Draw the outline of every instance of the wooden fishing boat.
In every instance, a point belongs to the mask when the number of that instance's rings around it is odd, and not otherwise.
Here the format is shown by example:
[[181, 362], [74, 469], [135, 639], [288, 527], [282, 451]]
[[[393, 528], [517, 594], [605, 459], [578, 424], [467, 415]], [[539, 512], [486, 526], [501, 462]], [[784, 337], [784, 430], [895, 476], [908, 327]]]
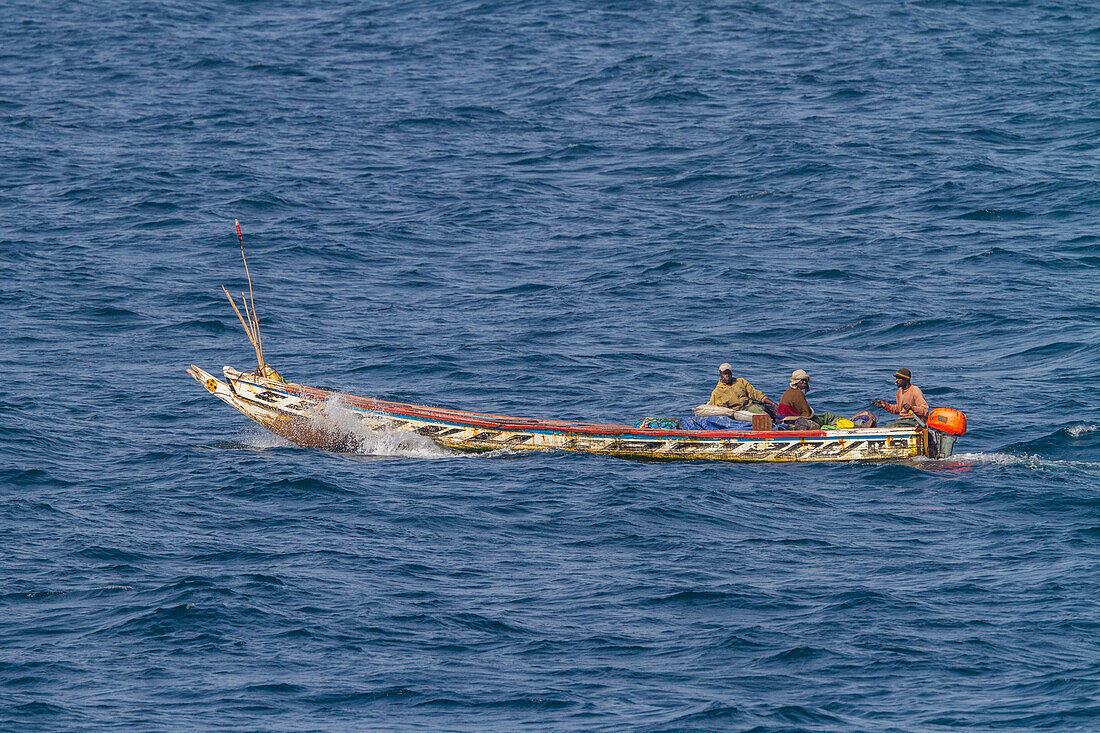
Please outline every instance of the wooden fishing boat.
[[[216, 397], [264, 427], [298, 445], [336, 450], [356, 450], [363, 438], [373, 432], [415, 433], [451, 450], [469, 452], [547, 450], [570, 451], [625, 458], [653, 460], [699, 460], [798, 462], [898, 461], [920, 457], [947, 458], [950, 454], [954, 436], [924, 427], [866, 428], [805, 431], [710, 431], [637, 428], [625, 425], [584, 423], [510, 417], [370, 399], [302, 385], [262, 376], [263, 370], [244, 372], [226, 366], [221, 380], [192, 364], [187, 372]], [[330, 419], [333, 407], [355, 418], [356, 426]]]
[[355, 451], [374, 432], [420, 435], [448, 449], [466, 452], [556, 450], [647, 460], [700, 460], [798, 462], [899, 461], [918, 457], [949, 458], [955, 438], [965, 432], [965, 415], [947, 408], [931, 411], [928, 422], [917, 427], [860, 428], [802, 431], [780, 430], [693, 430], [642, 428], [624, 425], [587, 423], [510, 417], [369, 399], [288, 382], [265, 363], [240, 226], [235, 221], [249, 285], [249, 297], [241, 294], [244, 316], [229, 292], [223, 287], [255, 350], [259, 368], [249, 373], [225, 366], [221, 380], [193, 364], [186, 371], [213, 395], [262, 426], [300, 446]]

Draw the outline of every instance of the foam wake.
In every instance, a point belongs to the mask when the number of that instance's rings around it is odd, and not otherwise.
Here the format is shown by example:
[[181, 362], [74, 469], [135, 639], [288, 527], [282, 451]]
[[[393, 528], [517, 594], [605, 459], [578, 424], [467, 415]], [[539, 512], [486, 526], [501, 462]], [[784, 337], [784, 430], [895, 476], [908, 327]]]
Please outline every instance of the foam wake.
[[978, 452], [974, 453], [956, 453], [948, 460], [952, 461], [1000, 466], [1017, 466], [1036, 470], [1060, 468], [1071, 468], [1087, 470], [1100, 469], [1100, 462], [1051, 459], [1037, 454], [1019, 454], [999, 452], [985, 453]]
[[392, 429], [381, 416], [349, 409], [335, 394], [312, 414], [308, 422], [294, 428], [295, 441], [289, 440], [267, 431], [258, 432], [249, 436], [245, 442], [249, 447], [262, 450], [272, 448], [301, 446], [362, 455], [428, 459], [458, 456], [464, 454], [449, 450], [422, 435]]
[[294, 447], [293, 443], [279, 436], [264, 430], [260, 429], [256, 426], [252, 426], [245, 429], [245, 433], [241, 437], [239, 446], [230, 443], [228, 447], [244, 447], [259, 450], [264, 450], [278, 448]]
[[420, 434], [391, 429], [380, 417], [352, 410], [342, 403], [337, 395], [325, 402], [312, 419], [313, 425], [319, 430], [337, 437], [338, 441], [334, 449], [363, 455], [420, 458], [435, 458], [450, 457], [463, 454], [448, 449]]

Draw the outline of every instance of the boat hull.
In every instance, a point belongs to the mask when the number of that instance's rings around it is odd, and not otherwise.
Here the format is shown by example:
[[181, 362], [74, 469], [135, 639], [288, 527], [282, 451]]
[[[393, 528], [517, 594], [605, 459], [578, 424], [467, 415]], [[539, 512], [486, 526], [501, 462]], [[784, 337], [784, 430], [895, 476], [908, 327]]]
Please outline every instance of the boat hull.
[[[420, 435], [448, 449], [465, 452], [561, 450], [624, 458], [665, 461], [706, 460], [754, 462], [803, 462], [898, 461], [923, 456], [936, 457], [938, 441], [923, 428], [882, 428], [817, 431], [699, 431], [642, 429], [629, 426], [518, 418], [375, 400], [265, 378], [224, 366], [222, 380], [193, 365], [186, 371], [212, 394], [258, 424], [300, 446], [355, 451], [364, 435], [382, 431]], [[340, 412], [341, 420], [332, 420], [334, 410]]]

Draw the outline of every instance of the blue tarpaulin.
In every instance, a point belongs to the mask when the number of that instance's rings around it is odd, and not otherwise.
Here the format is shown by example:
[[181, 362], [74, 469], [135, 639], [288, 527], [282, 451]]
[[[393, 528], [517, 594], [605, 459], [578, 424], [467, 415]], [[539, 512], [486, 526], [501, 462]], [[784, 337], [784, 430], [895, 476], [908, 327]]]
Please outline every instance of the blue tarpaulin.
[[747, 422], [734, 420], [728, 417], [693, 417], [679, 417], [679, 427], [683, 430], [751, 430], [751, 423]]

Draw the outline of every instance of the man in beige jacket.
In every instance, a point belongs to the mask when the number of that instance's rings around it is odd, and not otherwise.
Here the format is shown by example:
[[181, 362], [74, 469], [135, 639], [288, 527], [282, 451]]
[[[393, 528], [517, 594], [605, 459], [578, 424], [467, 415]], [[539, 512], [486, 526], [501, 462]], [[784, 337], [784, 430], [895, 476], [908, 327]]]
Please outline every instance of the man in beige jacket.
[[728, 363], [722, 363], [719, 368], [719, 381], [712, 393], [708, 404], [738, 410], [749, 410], [754, 403], [763, 403], [775, 407], [775, 403], [745, 379], [733, 377], [732, 366]]

